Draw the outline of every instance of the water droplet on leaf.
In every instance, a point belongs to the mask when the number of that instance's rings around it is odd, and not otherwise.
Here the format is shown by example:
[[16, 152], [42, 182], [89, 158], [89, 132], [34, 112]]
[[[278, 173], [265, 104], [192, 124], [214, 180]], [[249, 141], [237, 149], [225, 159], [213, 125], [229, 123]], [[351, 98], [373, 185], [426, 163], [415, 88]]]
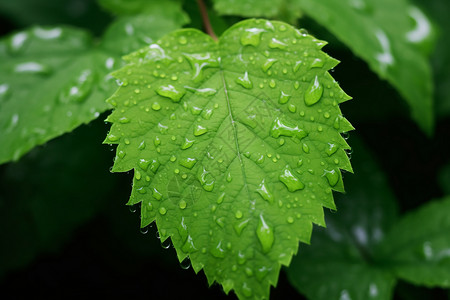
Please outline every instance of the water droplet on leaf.
[[161, 109], [161, 105], [157, 102], [154, 102], [151, 107], [153, 110], [158, 111]]
[[327, 155], [330, 156], [334, 154], [338, 149], [337, 145], [332, 143], [328, 143], [328, 148], [326, 150]]
[[238, 222], [234, 225], [234, 229], [238, 236], [240, 236], [245, 227], [247, 226], [250, 220], [248, 219], [244, 220]]
[[291, 97], [291, 96], [287, 94], [282, 91], [281, 92], [281, 96], [280, 94], [279, 102], [280, 104], [284, 104], [288, 102]]
[[156, 89], [156, 93], [160, 95], [161, 96], [171, 99], [174, 102], [179, 102], [182, 97], [184, 96], [185, 92], [185, 90], [176, 88], [172, 85], [168, 84], [170, 85], [162, 86], [161, 86]]
[[274, 198], [272, 194], [269, 190], [268, 187], [265, 182], [265, 180], [264, 178], [256, 190], [261, 196], [262, 198], [272, 204], [273, 204], [274, 200]]
[[190, 140], [187, 138], [185, 138], [185, 140], [183, 144], [181, 145], [181, 149], [184, 150], [189, 148], [194, 144], [194, 140]]
[[272, 227], [268, 225], [262, 214], [261, 213], [260, 218], [256, 232], [258, 239], [262, 247], [263, 252], [266, 253], [270, 251], [273, 245], [274, 241], [274, 233]]
[[272, 38], [269, 43], [269, 47], [273, 49], [279, 49], [283, 50], [287, 49], [287, 44], [275, 38]]
[[197, 125], [194, 129], [195, 130], [193, 132], [194, 136], [199, 136], [205, 134], [207, 131], [207, 129], [201, 125]]
[[196, 158], [192, 158], [188, 157], [189, 158], [185, 158], [179, 161], [179, 164], [189, 169], [192, 169], [195, 164], [196, 164], [197, 160]]
[[224, 258], [225, 256], [225, 251], [222, 247], [222, 241], [219, 241], [217, 245], [210, 250], [211, 253], [214, 257], [219, 258]]
[[304, 153], [309, 153], [310, 151], [310, 150], [309, 146], [305, 143], [302, 144], [302, 149]]
[[340, 172], [336, 172], [336, 170], [332, 169], [334, 170], [328, 171], [330, 170], [323, 170], [325, 171], [325, 175], [327, 179], [330, 186], [334, 187], [338, 182], [340, 178], [339, 173]]
[[198, 82], [204, 79], [203, 69], [208, 68], [216, 67], [220, 66], [218, 60], [213, 57], [212, 57], [210, 53], [198, 54], [188, 54], [184, 53], [183, 55], [184, 55], [190, 64], [193, 71], [193, 78], [194, 82]]
[[250, 45], [255, 46], [255, 47], [259, 45], [261, 38], [261, 34], [266, 30], [259, 28], [247, 28], [241, 35], [240, 41], [243, 46]]
[[316, 75], [314, 81], [310, 84], [305, 93], [304, 98], [305, 104], [308, 106], [314, 105], [316, 103], [321, 99], [323, 92], [323, 87], [319, 80], [317, 76]]
[[313, 68], [320, 68], [324, 66], [324, 61], [322, 59], [318, 58], [317, 58], [311, 63], [310, 67]]
[[205, 97], [209, 97], [216, 94], [217, 92], [217, 90], [210, 88], [195, 88], [187, 86], [185, 86], [185, 89], [189, 91], [193, 92], [197, 95], [199, 95]]
[[186, 201], [182, 200], [179, 202], [179, 208], [181, 209], [185, 209], [187, 205]]
[[239, 77], [236, 79], [236, 83], [240, 84], [242, 86], [247, 89], [251, 89], [253, 86], [253, 85], [249, 78], [248, 73], [249, 72], [245, 72], [243, 76]]
[[303, 138], [307, 136], [307, 133], [296, 125], [291, 124], [286, 121], [282, 121], [277, 117], [272, 124], [271, 128], [270, 133], [272, 137], [277, 138], [281, 135], [291, 137], [296, 137], [301, 140]]
[[159, 209], [159, 213], [162, 215], [164, 215], [168, 212], [167, 211], [165, 207], [160, 207]]
[[304, 184], [294, 175], [292, 173], [288, 165], [286, 167], [283, 172], [279, 177], [279, 180], [284, 183], [287, 188], [290, 192], [293, 192], [299, 190], [304, 189]]
[[274, 63], [278, 61], [279, 60], [275, 59], [269, 58], [271, 59], [268, 59], [263, 63], [261, 67], [264, 72], [266, 72], [271, 68]]
[[161, 200], [162, 198], [162, 194], [155, 188], [153, 188], [153, 191], [152, 196], [157, 200]]

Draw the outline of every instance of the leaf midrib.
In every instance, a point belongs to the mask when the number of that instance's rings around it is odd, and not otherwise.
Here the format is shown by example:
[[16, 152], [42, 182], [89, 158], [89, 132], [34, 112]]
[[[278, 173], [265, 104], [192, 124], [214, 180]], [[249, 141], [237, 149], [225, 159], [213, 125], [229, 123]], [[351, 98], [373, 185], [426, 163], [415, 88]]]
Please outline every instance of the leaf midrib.
[[[247, 179], [243, 160], [241, 156], [241, 154], [237, 132], [235, 122], [233, 115], [231, 104], [228, 93], [228, 87], [227, 87], [225, 78], [224, 73], [224, 68], [222, 67], [222, 63], [220, 59], [219, 69], [220, 75], [220, 76], [222, 80], [223, 88], [228, 110], [228, 116], [230, 119], [231, 124], [235, 141], [235, 144], [237, 156], [239, 160], [243, 179], [244, 188], [246, 189], [249, 201], [251, 197], [250, 191], [248, 187]], [[253, 210], [255, 205], [254, 201], [251, 201], [252, 207]]]

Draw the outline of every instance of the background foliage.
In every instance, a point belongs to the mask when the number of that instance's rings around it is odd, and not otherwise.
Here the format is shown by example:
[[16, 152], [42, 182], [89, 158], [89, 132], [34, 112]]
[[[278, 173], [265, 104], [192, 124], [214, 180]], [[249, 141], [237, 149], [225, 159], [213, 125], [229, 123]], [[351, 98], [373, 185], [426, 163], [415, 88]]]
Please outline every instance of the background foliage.
[[[281, 273], [277, 289], [272, 289], [271, 299], [302, 298], [295, 288], [312, 299], [321, 299], [324, 294], [363, 299], [376, 281], [379, 287], [376, 299], [389, 299], [391, 291], [396, 299], [450, 298], [449, 291], [435, 286], [448, 287], [449, 258], [442, 251], [450, 248], [447, 215], [439, 217], [439, 208], [435, 210], [430, 202], [450, 194], [450, 161], [448, 157], [450, 121], [450, 26], [447, 16], [450, 6], [447, 0], [424, 1], [387, 1], [398, 5], [375, 15], [382, 1], [348, 1], [356, 10], [341, 20], [332, 15], [338, 10], [327, 11], [329, 1], [320, 1], [324, 6], [316, 9], [313, 1], [261, 1], [261, 7], [267, 2], [270, 9], [252, 10], [255, 15], [292, 22], [317, 37], [330, 42], [323, 50], [343, 62], [331, 73], [344, 90], [356, 100], [341, 106], [344, 115], [358, 130], [350, 134], [348, 141], [354, 148], [351, 161], [356, 174], [344, 173], [347, 195], [336, 195], [337, 212], [327, 212], [328, 229], [314, 229], [311, 247], [301, 243], [298, 257], [289, 269]], [[62, 293], [90, 296], [100, 295], [147, 296], [174, 298], [182, 295], [188, 298], [227, 298], [218, 285], [208, 289], [206, 279], [180, 267], [173, 249], [161, 247], [154, 227], [146, 228], [139, 232], [139, 218], [124, 207], [128, 199], [132, 174], [112, 175], [107, 171], [112, 165], [114, 153], [101, 142], [110, 126], [103, 123], [105, 106], [98, 110], [87, 111], [90, 117], [80, 121], [75, 125], [97, 119], [47, 143], [43, 139], [34, 144], [46, 144], [35, 148], [17, 161], [0, 165], [0, 224], [4, 229], [0, 235], [0, 285], [4, 292], [24, 293], [22, 286], [33, 287], [37, 295], [55, 296]], [[129, 1], [125, 7], [120, 0], [99, 2], [87, 0], [10, 1], [0, 0], [0, 33], [5, 36], [36, 25], [65, 25], [81, 28], [90, 38], [89, 44], [106, 63], [109, 54], [119, 64], [119, 57], [183, 25], [202, 29], [200, 13], [192, 0], [181, 5], [168, 0], [165, 9], [139, 0]], [[424, 240], [417, 246], [407, 241], [399, 248], [412, 262], [427, 259], [427, 245], [444, 256], [435, 265], [444, 267], [435, 282], [408, 276], [408, 270], [397, 268], [387, 246], [379, 247], [380, 238], [361, 240], [361, 232], [371, 233], [378, 225], [385, 234], [390, 230], [402, 232], [405, 221], [411, 233], [425, 226], [432, 219], [442, 220], [437, 225], [437, 240]], [[368, 31], [372, 31], [377, 24], [385, 24], [382, 30], [396, 42], [391, 45], [396, 58], [412, 59], [396, 66], [399, 70], [383, 68], [368, 56], [366, 45], [377, 45], [377, 40], [357, 40]], [[216, 0], [208, 3], [212, 25], [218, 35], [247, 14], [245, 9], [235, 7], [225, 0]], [[419, 7], [431, 21], [433, 31], [424, 41], [413, 47], [402, 41], [401, 28], [415, 28], [415, 20], [409, 17], [411, 3]], [[8, 77], [10, 57], [2, 57], [0, 79]], [[418, 78], [419, 84], [412, 86], [406, 81], [399, 82], [399, 73]], [[6, 96], [0, 89], [0, 118], [5, 118]], [[345, 270], [352, 274], [362, 274], [354, 278], [339, 277]], [[346, 286], [346, 280], [358, 283], [355, 292]], [[347, 237], [338, 242], [326, 236], [334, 234]], [[357, 28], [364, 33], [353, 37], [349, 28]], [[411, 87], [423, 89], [413, 95], [407, 94]], [[70, 124], [52, 138], [77, 126]], [[386, 238], [394, 248], [396, 237]], [[342, 264], [327, 265], [327, 258]], [[401, 19], [401, 27], [390, 22]], [[137, 30], [130, 34], [129, 23]], [[318, 262], [310, 266], [302, 260]], [[50, 88], [42, 94], [55, 92]], [[425, 97], [413, 98], [423, 92]], [[107, 70], [99, 70], [103, 77]]]

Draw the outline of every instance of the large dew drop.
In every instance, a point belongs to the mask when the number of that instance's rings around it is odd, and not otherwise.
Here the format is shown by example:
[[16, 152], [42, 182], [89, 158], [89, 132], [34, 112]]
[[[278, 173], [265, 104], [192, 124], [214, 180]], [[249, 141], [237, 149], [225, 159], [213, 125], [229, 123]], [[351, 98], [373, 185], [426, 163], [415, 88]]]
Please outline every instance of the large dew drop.
[[150, 161], [145, 159], [140, 159], [138, 165], [145, 171], [147, 170], [150, 164]]
[[269, 226], [266, 222], [262, 214], [261, 213], [260, 218], [256, 232], [258, 239], [262, 247], [264, 253], [266, 253], [270, 251], [273, 245], [274, 241], [274, 233], [272, 227]]
[[259, 28], [247, 28], [241, 35], [240, 41], [243, 46], [249, 45], [258, 46], [261, 40], [261, 34], [266, 30]]
[[304, 185], [297, 177], [293, 175], [288, 165], [286, 167], [283, 172], [279, 177], [279, 180], [283, 183], [284, 183], [287, 188], [290, 192], [293, 192], [299, 190], [304, 189]]
[[321, 98], [323, 93], [323, 87], [321, 83], [319, 81], [318, 77], [316, 76], [314, 80], [309, 86], [306, 91], [304, 97], [304, 101], [307, 106], [309, 106], [313, 105], [318, 102]]
[[157, 173], [156, 172], [160, 166], [160, 162], [158, 160], [154, 159], [153, 159], [150, 165], [150, 169], [153, 173]]
[[271, 68], [274, 63], [278, 61], [279, 60], [275, 59], [269, 58], [271, 59], [267, 59], [266, 62], [263, 63], [261, 67], [264, 72], [266, 72]]
[[196, 136], [199, 136], [205, 134], [207, 132], [207, 128], [204, 127], [200, 125], [197, 125], [194, 129], [193, 133], [195, 137]]
[[196, 158], [191, 158], [187, 157], [189, 158], [185, 158], [179, 161], [179, 163], [180, 165], [189, 169], [192, 169], [195, 164], [196, 164], [197, 160]]
[[330, 170], [325, 170], [325, 177], [327, 178], [328, 182], [332, 188], [333, 187], [338, 183], [338, 182], [340, 178], [339, 173], [334, 170], [328, 171]]
[[269, 43], [269, 47], [273, 49], [278, 49], [285, 50], [288, 46], [287, 44], [281, 41], [274, 38], [273, 37]]
[[249, 78], [248, 73], [249, 72], [245, 72], [243, 76], [236, 79], [236, 83], [240, 84], [242, 86], [247, 89], [251, 89], [253, 86], [253, 85]]
[[287, 94], [282, 91], [281, 90], [280, 98], [279, 96], [279, 101], [277, 101], [281, 104], [286, 104], [289, 100], [291, 97], [291, 96]]
[[338, 146], [337, 145], [332, 143], [328, 143], [328, 148], [326, 150], [327, 155], [330, 156], [334, 154], [338, 149]]
[[225, 256], [225, 251], [222, 247], [222, 241], [219, 241], [217, 245], [210, 250], [211, 253], [214, 257], [219, 258], [224, 258]]
[[215, 181], [211, 174], [203, 167], [200, 171], [199, 169], [198, 177], [198, 181], [199, 180], [204, 190], [208, 191], [212, 191], [214, 188]]
[[274, 198], [272, 194], [269, 190], [265, 182], [265, 180], [264, 178], [256, 190], [261, 196], [262, 198], [272, 204], [274, 202]]
[[191, 140], [187, 138], [185, 138], [185, 140], [181, 146], [181, 149], [184, 150], [189, 148], [194, 144], [195, 140]]
[[240, 236], [245, 227], [247, 226], [250, 220], [249, 219], [245, 219], [245, 220], [238, 221], [234, 226], [234, 229], [238, 236]]
[[277, 117], [272, 124], [270, 132], [270, 135], [275, 138], [277, 138], [280, 136], [296, 137], [299, 139], [301, 139], [307, 136], [307, 133], [303, 130], [299, 128], [297, 126], [281, 120]]
[[218, 67], [219, 63], [217, 59], [213, 57], [212, 57], [210, 53], [200, 54], [186, 54], [186, 53], [182, 55], [184, 55], [190, 64], [193, 72], [193, 78], [194, 82], [198, 82], [204, 79], [204, 69], [209, 68]]
[[181, 249], [186, 253], [190, 253], [198, 251], [197, 250], [196, 246], [195, 246], [192, 238], [189, 234], [184, 244]]
[[203, 97], [209, 97], [215, 95], [217, 92], [217, 90], [212, 88], [196, 88], [188, 86], [185, 86], [185, 89]]
[[152, 196], [157, 200], [161, 200], [162, 198], [162, 193], [160, 192], [155, 188], [153, 188], [153, 191]]
[[185, 94], [185, 90], [176, 88], [172, 85], [168, 84], [170, 85], [162, 86], [161, 86], [156, 89], [156, 93], [160, 95], [161, 96], [171, 99], [174, 102], [179, 102], [184, 95]]
[[324, 61], [321, 59], [319, 58], [317, 58], [311, 63], [310, 68], [320, 68], [324, 66]]

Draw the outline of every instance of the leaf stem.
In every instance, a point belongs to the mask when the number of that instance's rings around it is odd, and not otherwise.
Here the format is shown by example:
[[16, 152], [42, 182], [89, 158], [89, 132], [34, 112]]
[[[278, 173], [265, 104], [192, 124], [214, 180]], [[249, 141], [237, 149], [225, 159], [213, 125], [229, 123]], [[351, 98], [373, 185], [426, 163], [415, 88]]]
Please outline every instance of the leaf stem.
[[203, 1], [204, 0], [197, 0], [198, 5], [202, 16], [202, 20], [203, 22], [204, 28], [207, 34], [211, 36], [216, 42], [218, 39], [211, 25], [208, 14], [207, 9]]

